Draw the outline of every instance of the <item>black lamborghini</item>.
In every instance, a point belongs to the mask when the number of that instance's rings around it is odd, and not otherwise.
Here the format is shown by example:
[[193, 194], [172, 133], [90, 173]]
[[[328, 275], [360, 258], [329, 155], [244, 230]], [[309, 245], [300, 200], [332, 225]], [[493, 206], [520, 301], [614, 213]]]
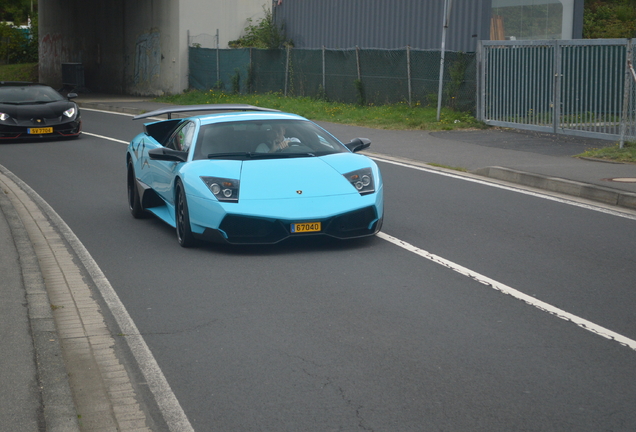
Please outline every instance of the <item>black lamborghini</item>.
[[62, 137], [77, 137], [81, 132], [81, 120], [78, 105], [71, 100], [78, 95], [71, 92], [65, 97], [49, 86], [37, 83], [21, 82], [0, 82], [0, 140], [7, 140]]

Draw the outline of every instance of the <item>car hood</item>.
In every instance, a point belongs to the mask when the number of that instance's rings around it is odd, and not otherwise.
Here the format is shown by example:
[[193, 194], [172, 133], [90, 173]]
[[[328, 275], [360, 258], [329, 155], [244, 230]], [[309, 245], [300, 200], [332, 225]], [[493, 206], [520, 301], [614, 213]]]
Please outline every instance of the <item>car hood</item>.
[[189, 191], [203, 198], [210, 198], [211, 194], [199, 177], [211, 176], [240, 180], [239, 201], [244, 202], [248, 200], [267, 200], [309, 198], [345, 195], [360, 196], [343, 174], [362, 168], [374, 168], [375, 164], [365, 156], [349, 153], [341, 153], [322, 157], [305, 157], [270, 159], [259, 159], [242, 161], [230, 160], [202, 160], [191, 163], [182, 173], [190, 180], [189, 184], [194, 187]]
[[29, 120], [35, 117], [51, 119], [61, 117], [64, 111], [76, 105], [72, 102], [68, 101], [57, 101], [40, 104], [25, 104], [17, 105], [0, 103], [0, 112], [7, 114], [12, 118], [18, 121], [25, 120]]
[[322, 158], [312, 157], [269, 160], [261, 160], [245, 161], [242, 167], [240, 189], [240, 200], [260, 200], [321, 197], [348, 194], [358, 194], [355, 189], [344, 176]]

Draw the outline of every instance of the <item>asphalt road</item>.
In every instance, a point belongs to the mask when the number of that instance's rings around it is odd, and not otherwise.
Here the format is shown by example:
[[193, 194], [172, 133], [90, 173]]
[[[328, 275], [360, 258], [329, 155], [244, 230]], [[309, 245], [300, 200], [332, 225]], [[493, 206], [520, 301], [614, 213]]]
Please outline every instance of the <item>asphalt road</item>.
[[[40, 194], [70, 226], [102, 269], [136, 323], [196, 431], [636, 431], [636, 350], [596, 334], [607, 329], [632, 340], [636, 339], [636, 252], [632, 244], [636, 220], [423, 170], [379, 162], [385, 182], [386, 216], [382, 236], [358, 241], [299, 241], [261, 247], [228, 247], [208, 245], [193, 249], [179, 248], [174, 231], [155, 219], [134, 220], [127, 211], [125, 185], [125, 144], [88, 134], [94, 134], [126, 142], [142, 128], [127, 116], [83, 111], [85, 135], [75, 141], [0, 144], [0, 162]], [[581, 326], [561, 317], [563, 311], [588, 322]], [[528, 294], [526, 302], [500, 291]], [[399, 247], [400, 240], [423, 250]], [[461, 274], [464, 267], [475, 273], [470, 277]]]

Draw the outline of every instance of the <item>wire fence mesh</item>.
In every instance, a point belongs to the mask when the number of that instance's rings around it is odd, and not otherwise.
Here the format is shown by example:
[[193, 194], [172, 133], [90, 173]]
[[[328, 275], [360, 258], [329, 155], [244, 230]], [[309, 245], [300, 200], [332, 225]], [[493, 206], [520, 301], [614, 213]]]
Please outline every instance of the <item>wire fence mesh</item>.
[[[248, 48], [244, 49], [224, 49], [206, 48], [194, 43], [189, 49], [189, 86], [194, 89], [206, 90], [215, 88], [229, 92], [250, 93], [278, 92], [290, 96], [303, 96], [348, 103], [383, 105], [397, 103], [406, 103], [413, 105], [437, 106], [441, 52], [407, 48], [399, 49], [297, 49], [293, 48], [274, 50]], [[443, 81], [442, 106], [458, 110], [474, 112], [476, 107], [476, 57], [474, 53], [446, 52]]]

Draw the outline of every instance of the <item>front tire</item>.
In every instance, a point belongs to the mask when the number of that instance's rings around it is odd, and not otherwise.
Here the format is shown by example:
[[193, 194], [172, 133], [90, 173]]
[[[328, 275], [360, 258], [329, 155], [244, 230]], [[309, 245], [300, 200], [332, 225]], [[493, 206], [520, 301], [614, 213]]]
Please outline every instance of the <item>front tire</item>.
[[127, 185], [128, 203], [129, 209], [133, 217], [137, 219], [145, 218], [145, 212], [141, 205], [141, 202], [137, 188], [135, 174], [132, 162], [129, 160], [127, 171]]
[[186, 248], [191, 247], [195, 245], [195, 240], [192, 233], [190, 225], [189, 213], [184, 189], [182, 184], [179, 180], [176, 185], [175, 200], [175, 217], [177, 238], [180, 245]]

